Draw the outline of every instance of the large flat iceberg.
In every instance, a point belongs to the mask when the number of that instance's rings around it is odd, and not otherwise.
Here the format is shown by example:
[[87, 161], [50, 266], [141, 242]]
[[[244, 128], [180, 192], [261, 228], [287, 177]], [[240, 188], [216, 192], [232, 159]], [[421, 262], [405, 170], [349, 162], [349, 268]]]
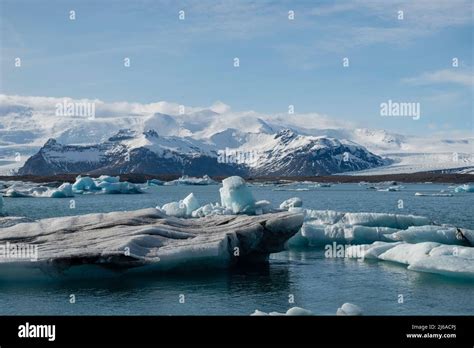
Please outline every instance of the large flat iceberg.
[[19, 267], [46, 271], [53, 274], [88, 276], [91, 265], [113, 270], [134, 272], [146, 270], [160, 271], [179, 270], [187, 270], [197, 268], [224, 268], [240, 263], [267, 261], [269, 254], [283, 250], [285, 242], [299, 230], [303, 221], [303, 215], [284, 212], [254, 216], [216, 216], [197, 219], [180, 219], [168, 217], [158, 210], [151, 208], [133, 211], [93, 214], [45, 219], [29, 223], [19, 223], [13, 226], [0, 229], [0, 244], [13, 243], [37, 246], [38, 250], [36, 263], [29, 260], [0, 258], [0, 273]]

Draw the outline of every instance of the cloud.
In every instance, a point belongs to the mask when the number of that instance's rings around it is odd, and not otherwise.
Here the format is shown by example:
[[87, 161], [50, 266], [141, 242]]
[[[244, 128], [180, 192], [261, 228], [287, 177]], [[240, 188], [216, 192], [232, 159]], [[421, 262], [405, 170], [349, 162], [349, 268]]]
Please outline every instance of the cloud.
[[456, 84], [470, 87], [474, 85], [474, 75], [472, 70], [458, 70], [455, 68], [450, 69], [446, 69], [430, 72], [426, 72], [418, 76], [407, 78], [402, 79], [402, 82], [415, 85], [447, 84]]
[[[162, 101], [151, 103], [115, 102], [107, 102], [97, 99], [75, 99], [68, 97], [50, 97], [30, 96], [8, 95], [0, 94], [0, 110], [11, 110], [7, 107], [12, 106], [30, 107], [38, 112], [46, 114], [55, 114], [57, 104], [68, 103], [95, 103], [96, 117], [111, 117], [144, 116], [152, 115], [156, 113], [160, 113], [172, 115], [179, 115], [181, 105], [177, 103]], [[209, 107], [198, 107], [184, 106], [186, 113], [193, 113]], [[225, 104], [214, 104], [222, 109]]]

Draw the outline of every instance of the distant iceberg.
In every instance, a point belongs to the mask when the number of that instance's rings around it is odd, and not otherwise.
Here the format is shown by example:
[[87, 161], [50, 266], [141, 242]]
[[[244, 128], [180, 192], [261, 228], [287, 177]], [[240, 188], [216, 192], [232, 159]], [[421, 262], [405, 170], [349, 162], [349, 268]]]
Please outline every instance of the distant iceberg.
[[90, 193], [119, 194], [133, 194], [144, 193], [139, 186], [125, 181], [120, 183], [120, 179], [117, 175], [115, 177], [103, 175], [98, 178], [94, 178], [78, 176], [75, 182], [72, 186], [73, 192], [77, 194]]
[[156, 179], [149, 179], [151, 180], [147, 180], [146, 185], [149, 186], [160, 186], [164, 185], [164, 182], [160, 180]]
[[25, 184], [15, 183], [5, 191], [5, 197], [16, 198], [22, 198], [26, 197], [35, 198], [61, 198], [72, 197], [74, 196], [73, 192], [72, 185], [68, 183], [64, 183], [57, 188], [52, 188], [44, 186], [33, 186], [32, 188], [30, 184]]
[[201, 178], [195, 177], [190, 177], [186, 175], [183, 176], [175, 180], [163, 183], [165, 184], [163, 185], [211, 185], [218, 184], [217, 182], [212, 179], [207, 175], [205, 175]]
[[457, 193], [466, 192], [474, 192], [474, 185], [466, 184], [462, 185], [461, 185], [457, 187], [456, 187], [454, 191]]
[[75, 193], [80, 193], [94, 191], [98, 191], [99, 189], [96, 185], [95, 181], [92, 178], [88, 177], [83, 177], [79, 175], [79, 176], [76, 177], [76, 181], [75, 182], [72, 186], [74, 194]]
[[73, 184], [65, 183], [56, 188], [30, 183], [17, 182], [7, 188], [4, 194], [5, 197], [18, 198], [24, 197], [37, 198], [61, 198], [74, 197], [75, 194], [93, 193], [114, 194], [122, 194], [141, 193], [143, 192], [139, 186], [126, 181], [122, 182], [119, 181], [119, 177], [101, 176], [98, 178], [83, 177], [79, 175]]
[[63, 198], [72, 197], [74, 196], [72, 186], [70, 183], [64, 183], [56, 189], [52, 189], [49, 193], [49, 197], [54, 198]]
[[288, 210], [290, 208], [298, 207], [302, 207], [303, 203], [301, 199], [298, 197], [294, 197], [283, 201], [280, 205], [280, 209]]

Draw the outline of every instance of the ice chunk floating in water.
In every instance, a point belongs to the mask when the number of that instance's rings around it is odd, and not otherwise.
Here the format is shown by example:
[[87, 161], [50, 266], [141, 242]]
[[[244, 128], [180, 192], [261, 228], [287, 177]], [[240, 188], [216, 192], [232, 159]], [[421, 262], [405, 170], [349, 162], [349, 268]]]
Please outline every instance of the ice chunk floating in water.
[[455, 192], [457, 193], [464, 192], [474, 192], [474, 185], [465, 184], [460, 186], [459, 186], [455, 188]]
[[94, 191], [99, 190], [96, 185], [93, 179], [89, 177], [82, 177], [79, 175], [76, 179], [76, 180], [72, 187], [74, 192], [77, 193], [81, 193], [85, 191]]
[[28, 197], [35, 198], [61, 198], [72, 197], [74, 196], [71, 184], [67, 183], [62, 184], [57, 188], [52, 188], [44, 186], [31, 186], [31, 184], [24, 185], [17, 183], [8, 188], [5, 193], [5, 197], [18, 198]]
[[[468, 279], [474, 279], [474, 248], [461, 246], [445, 245], [434, 242], [427, 242], [414, 244], [404, 243], [393, 243], [377, 242], [370, 245], [364, 245], [364, 258], [369, 258], [393, 262], [408, 265], [408, 270], [438, 274], [446, 276]], [[348, 249], [358, 247], [353, 246]], [[352, 254], [349, 250], [347, 254]]]
[[210, 185], [217, 184], [217, 182], [211, 179], [208, 175], [205, 175], [201, 178], [195, 177], [190, 177], [186, 175], [183, 176], [173, 181], [172, 181], [164, 183], [164, 185]]
[[303, 202], [302, 201], [301, 199], [297, 197], [293, 197], [293, 198], [288, 199], [281, 203], [280, 205], [280, 209], [288, 210], [290, 208], [298, 207], [302, 207]]
[[144, 192], [140, 188], [140, 187], [127, 181], [121, 182], [120, 181], [118, 176], [114, 177], [103, 175], [96, 179], [93, 179], [89, 177], [84, 177], [78, 176], [75, 182], [72, 186], [73, 193], [80, 194], [87, 192], [98, 192], [108, 194], [135, 194]]
[[310, 245], [314, 246], [323, 245], [333, 242], [362, 244], [377, 241], [391, 241], [387, 236], [411, 226], [417, 226], [430, 225], [431, 221], [425, 217], [410, 215], [405, 215], [378, 213], [348, 213], [333, 211], [306, 210], [299, 208], [289, 208], [290, 212], [305, 212], [305, 222], [299, 234], [290, 240], [290, 245]]
[[405, 241], [409, 243], [417, 243], [430, 241], [445, 244], [449, 244], [470, 246], [474, 246], [474, 231], [467, 229], [463, 229], [452, 226], [440, 225], [429, 225], [425, 226], [412, 226], [405, 230], [399, 231], [387, 236], [387, 239], [398, 241]]
[[[198, 210], [200, 208], [199, 203], [197, 199], [192, 192], [187, 197], [182, 200], [178, 202], [172, 202], [164, 204], [161, 208], [157, 207], [163, 211], [169, 216], [180, 217], [191, 217], [194, 211]], [[198, 215], [193, 217], [200, 217], [202, 215]]]
[[223, 186], [220, 190], [221, 203], [223, 207], [227, 208], [232, 210], [234, 214], [241, 213], [248, 213], [250, 214], [255, 213], [255, 200], [250, 190], [247, 186], [244, 180], [240, 177], [236, 176], [232, 176], [227, 178], [222, 181]]
[[349, 303], [344, 303], [341, 307], [337, 309], [336, 315], [347, 316], [357, 316], [362, 315], [362, 311], [360, 307], [356, 305]]
[[256, 311], [250, 315], [253, 316], [309, 316], [314, 314], [310, 311], [300, 307], [293, 307], [289, 309], [288, 309], [286, 313], [275, 312], [271, 312], [267, 313], [262, 311], [256, 310], [254, 310]]
[[61, 198], [72, 197], [74, 196], [72, 188], [72, 185], [69, 183], [64, 183], [56, 189], [53, 189], [50, 194], [50, 197], [53, 198]]
[[216, 216], [197, 219], [179, 219], [166, 216], [157, 209], [152, 208], [126, 212], [115, 212], [45, 219], [30, 223], [20, 223], [10, 227], [0, 229], [0, 244], [11, 243], [34, 245], [38, 247], [38, 262], [19, 259], [0, 259], [0, 275], [5, 279], [5, 274], [16, 275], [15, 268], [41, 270], [68, 276], [89, 276], [91, 265], [113, 270], [127, 270], [127, 272], [184, 270], [204, 268], [225, 268], [239, 263], [260, 262], [267, 262], [269, 254], [283, 250], [285, 242], [300, 229], [303, 221], [303, 215], [286, 212], [254, 216]]

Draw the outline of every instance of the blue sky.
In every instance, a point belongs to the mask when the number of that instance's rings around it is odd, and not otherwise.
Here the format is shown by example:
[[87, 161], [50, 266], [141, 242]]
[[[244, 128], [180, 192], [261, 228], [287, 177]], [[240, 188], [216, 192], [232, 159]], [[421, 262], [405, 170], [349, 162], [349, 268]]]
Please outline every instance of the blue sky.
[[[424, 133], [430, 131], [473, 130], [473, 25], [471, 0], [391, 1], [354, 0], [350, 1], [219, 1], [215, 0], [191, 1], [65, 1], [1, 0], [1, 93], [12, 95], [84, 98], [97, 98], [107, 102], [122, 101], [148, 103], [161, 100], [194, 106], [210, 105], [218, 100], [230, 105], [234, 111], [253, 110], [264, 113], [284, 113], [292, 103], [297, 113], [314, 112], [353, 122], [367, 128], [383, 128], [399, 132]], [[420, 102], [421, 118], [417, 122], [407, 118], [384, 118], [380, 116], [380, 103], [388, 101]], [[15, 57], [22, 59], [22, 68], [14, 68]], [[128, 69], [122, 64], [125, 57], [130, 57], [131, 65]], [[76, 11], [76, 21], [69, 20], [69, 10]], [[234, 56], [240, 58], [240, 68], [233, 67]], [[185, 21], [179, 21], [179, 10], [185, 10]], [[459, 58], [459, 68], [452, 67], [453, 57]], [[343, 57], [349, 57], [349, 67], [343, 68]], [[292, 9], [296, 18], [290, 22], [287, 14]], [[397, 18], [401, 9], [404, 16], [403, 21]]]

